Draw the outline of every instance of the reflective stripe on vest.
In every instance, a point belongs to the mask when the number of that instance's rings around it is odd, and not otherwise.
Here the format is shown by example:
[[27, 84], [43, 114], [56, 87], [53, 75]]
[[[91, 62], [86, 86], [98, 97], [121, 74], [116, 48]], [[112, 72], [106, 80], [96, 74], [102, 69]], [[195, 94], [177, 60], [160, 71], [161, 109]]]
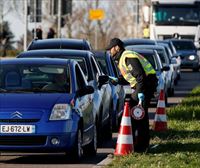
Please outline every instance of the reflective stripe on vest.
[[119, 65], [118, 65], [121, 72], [121, 73], [125, 79], [129, 82], [131, 87], [134, 87], [135, 86], [137, 82], [135, 76], [134, 78], [130, 72], [131, 71], [130, 67], [127, 66], [125, 61], [127, 57], [128, 58], [137, 58], [141, 64], [144, 70], [146, 75], [148, 76], [150, 74], [156, 74], [156, 72], [152, 66], [147, 59], [146, 59], [141, 55], [133, 51], [124, 51], [119, 61]]

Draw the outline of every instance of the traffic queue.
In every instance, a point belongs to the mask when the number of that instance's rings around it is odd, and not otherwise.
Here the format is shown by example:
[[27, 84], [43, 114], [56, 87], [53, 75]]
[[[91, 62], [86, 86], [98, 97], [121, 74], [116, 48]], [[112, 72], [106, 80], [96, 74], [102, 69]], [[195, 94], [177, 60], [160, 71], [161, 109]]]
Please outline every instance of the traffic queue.
[[[152, 94], [151, 101], [158, 101], [158, 97], [161, 89], [163, 88], [167, 103], [167, 97], [174, 95], [174, 87], [178, 82], [181, 77], [182, 54], [178, 53], [173, 45], [178, 46], [177, 41], [155, 41], [147, 39], [130, 39], [122, 40], [122, 43], [115, 43], [106, 51], [94, 51], [89, 41], [80, 39], [46, 39], [42, 40], [34, 39], [29, 45], [26, 51], [19, 54], [16, 58], [12, 59], [0, 60], [0, 132], [0, 151], [35, 152], [62, 153], [76, 161], [80, 160], [84, 154], [95, 155], [98, 147], [101, 147], [103, 141], [107, 140], [112, 138], [112, 132], [118, 131], [120, 124], [126, 98], [130, 99], [133, 98], [133, 89], [137, 90], [139, 84], [137, 76], [134, 85], [120, 68], [120, 64], [112, 57], [112, 48], [117, 50], [116, 46], [123, 44], [123, 50], [128, 50], [126, 54], [132, 54], [139, 59], [145, 60], [144, 70], [143, 75], [155, 74], [156, 87]], [[149, 95], [142, 94], [142, 90], [137, 93], [136, 97], [137, 101], [144, 101]], [[190, 59], [190, 65], [194, 61], [198, 60], [192, 67], [196, 72], [199, 66], [199, 58]], [[134, 120], [131, 124], [139, 122], [140, 127], [136, 123], [136, 128], [140, 129], [145, 123], [145, 129], [150, 127], [146, 123]], [[147, 117], [150, 104], [140, 103], [145, 109]], [[131, 67], [132, 56], [127, 70], [129, 74]], [[149, 141], [148, 130], [143, 137]], [[150, 143], [146, 142], [145, 151]], [[175, 51], [171, 50], [171, 44]], [[143, 66], [142, 60], [141, 65]]]

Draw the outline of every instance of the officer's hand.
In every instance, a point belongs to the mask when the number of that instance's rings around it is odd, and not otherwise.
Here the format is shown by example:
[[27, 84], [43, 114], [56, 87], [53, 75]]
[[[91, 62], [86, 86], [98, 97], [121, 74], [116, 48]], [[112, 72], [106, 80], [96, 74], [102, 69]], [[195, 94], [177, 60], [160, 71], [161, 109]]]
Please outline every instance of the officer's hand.
[[117, 85], [118, 83], [118, 78], [110, 76], [109, 75], [109, 80], [112, 84]]
[[138, 93], [138, 98], [140, 102], [144, 101], [144, 97], [145, 97], [143, 93]]

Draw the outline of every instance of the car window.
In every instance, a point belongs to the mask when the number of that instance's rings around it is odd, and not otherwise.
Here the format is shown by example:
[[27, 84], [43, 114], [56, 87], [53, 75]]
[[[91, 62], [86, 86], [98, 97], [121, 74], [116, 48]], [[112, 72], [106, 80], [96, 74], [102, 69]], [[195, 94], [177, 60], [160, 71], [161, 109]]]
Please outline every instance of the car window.
[[114, 60], [113, 59], [109, 59], [111, 60], [111, 65], [112, 63], [113, 70], [115, 77], [119, 77], [119, 73], [120, 75], [119, 70]]
[[156, 71], [157, 67], [157, 66], [155, 62], [157, 62], [155, 60], [155, 56], [152, 55], [154, 54], [147, 53], [143, 54], [142, 52], [141, 55], [147, 59], [151, 64]]
[[91, 57], [92, 69], [93, 67], [95, 77], [98, 82], [99, 74], [100, 76], [100, 71], [93, 57]]
[[166, 59], [166, 56], [165, 56], [163, 51], [161, 50], [157, 50], [158, 53], [161, 60], [162, 64], [167, 64], [168, 63]]
[[105, 58], [103, 57], [96, 57], [96, 59], [98, 62], [98, 63], [100, 66], [104, 74], [108, 75], [109, 73], [108, 69]]
[[58, 92], [65, 93], [69, 93], [70, 91], [70, 77], [69, 68], [64, 66], [58, 65], [38, 65], [32, 64], [34, 65], [2, 65], [1, 68], [1, 73], [0, 77], [1, 79], [0, 88], [4, 89], [8, 92], [37, 92], [44, 93], [42, 92], [54, 93]]
[[86, 82], [83, 76], [83, 74], [78, 66], [79, 65], [76, 65], [75, 70], [76, 75], [76, 79], [77, 89], [80, 89], [85, 87], [86, 86]]
[[86, 78], [87, 80], [88, 78], [88, 71], [86, 63], [86, 60], [83, 58], [72, 58], [77, 61], [81, 68]]

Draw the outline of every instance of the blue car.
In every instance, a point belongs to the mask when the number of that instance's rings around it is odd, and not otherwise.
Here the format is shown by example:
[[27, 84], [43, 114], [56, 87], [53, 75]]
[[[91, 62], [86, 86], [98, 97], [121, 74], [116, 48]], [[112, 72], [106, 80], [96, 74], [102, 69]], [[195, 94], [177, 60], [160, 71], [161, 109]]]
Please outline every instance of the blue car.
[[32, 50], [21, 53], [18, 56], [18, 58], [37, 58], [46, 57], [53, 58], [72, 59], [77, 61], [82, 69], [87, 80], [89, 85], [93, 86], [95, 90], [93, 96], [92, 94], [92, 99], [94, 103], [94, 112], [97, 116], [96, 119], [97, 127], [97, 131], [98, 145], [100, 146], [105, 137], [108, 139], [112, 138], [112, 109], [111, 92], [111, 88], [109, 84], [108, 83], [108, 76], [104, 75], [101, 71], [99, 66], [94, 57], [93, 53], [89, 51], [78, 50], [54, 49], [44, 49], [42, 50]]
[[50, 39], [45, 39], [39, 40], [41, 39], [35, 39], [28, 45], [27, 50], [34, 50], [51, 49], [66, 49], [83, 50], [87, 50], [92, 51], [92, 47], [89, 41], [84, 39], [80, 39], [62, 38], [54, 38]]
[[41, 58], [30, 59], [23, 58], [19, 59], [0, 60], [0, 143], [0, 151], [12, 151], [35, 152], [70, 153], [71, 159], [79, 160], [84, 152], [86, 151], [91, 154], [96, 154], [97, 140], [96, 134], [97, 130], [93, 110], [92, 93], [94, 92], [94, 88], [88, 85], [88, 83], [78, 63], [72, 60]]
[[[110, 82], [110, 85], [112, 89], [112, 95], [113, 107], [112, 120], [113, 130], [118, 130], [118, 129], [120, 122], [121, 117], [123, 112], [125, 95], [124, 89], [122, 85], [117, 84], [115, 85]], [[104, 74], [117, 78], [119, 77], [120, 73], [115, 62], [112, 59], [110, 55], [106, 52], [97, 52], [96, 50], [95, 55], [95, 57], [104, 73]]]

